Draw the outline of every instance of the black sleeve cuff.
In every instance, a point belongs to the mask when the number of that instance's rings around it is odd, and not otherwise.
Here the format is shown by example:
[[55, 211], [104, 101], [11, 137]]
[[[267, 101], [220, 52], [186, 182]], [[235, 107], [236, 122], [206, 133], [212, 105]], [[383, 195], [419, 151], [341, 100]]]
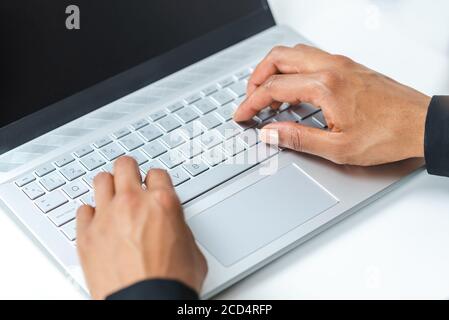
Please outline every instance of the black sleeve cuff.
[[148, 280], [140, 282], [119, 291], [107, 297], [106, 300], [198, 300], [199, 298], [197, 293], [192, 289], [177, 281], [157, 279], [155, 280]]
[[429, 108], [426, 122], [425, 137], [425, 157], [427, 169], [429, 174], [449, 177], [449, 96], [436, 96], [433, 97]]

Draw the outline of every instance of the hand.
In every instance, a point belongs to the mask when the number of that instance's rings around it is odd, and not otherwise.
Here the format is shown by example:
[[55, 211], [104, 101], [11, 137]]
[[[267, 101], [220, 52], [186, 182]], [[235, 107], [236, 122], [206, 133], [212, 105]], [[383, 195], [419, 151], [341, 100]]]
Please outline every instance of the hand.
[[136, 163], [132, 158], [122, 157], [115, 162], [114, 176], [107, 173], [100, 173], [94, 179], [96, 209], [85, 205], [79, 209], [77, 219], [77, 245], [80, 258], [90, 292], [94, 299], [103, 299], [114, 292], [143, 280], [152, 279], [167, 279], [180, 281], [199, 293], [207, 272], [207, 267], [205, 259], [197, 247], [192, 234], [185, 222], [181, 206], [168, 174], [161, 170], [152, 170], [146, 178], [146, 191], [142, 188], [140, 174]]
[[294, 48], [277, 47], [259, 64], [249, 81], [248, 88], [248, 97], [239, 108], [234, 117], [236, 121], [247, 121], [268, 105], [278, 109], [280, 102], [295, 104], [303, 102], [310, 103], [321, 108], [328, 124], [328, 131], [311, 128], [293, 123], [278, 123], [267, 125], [261, 133], [261, 139], [266, 142], [278, 139], [280, 146], [323, 157], [336, 163], [341, 164], [368, 166], [393, 162], [411, 158], [424, 156], [424, 135], [426, 114], [430, 101], [430, 97], [371, 70], [345, 57], [332, 55], [318, 49], [303, 45], [299, 45]]

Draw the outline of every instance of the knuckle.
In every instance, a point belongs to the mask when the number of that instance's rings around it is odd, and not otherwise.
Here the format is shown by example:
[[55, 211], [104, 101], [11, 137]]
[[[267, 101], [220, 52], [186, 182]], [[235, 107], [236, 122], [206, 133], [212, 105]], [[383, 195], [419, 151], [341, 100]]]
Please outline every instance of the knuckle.
[[174, 201], [174, 195], [172, 191], [168, 189], [164, 188], [160, 188], [152, 191], [152, 196], [153, 198], [156, 202], [164, 207], [168, 207], [172, 205]]
[[319, 74], [319, 81], [329, 89], [331, 89], [335, 88], [338, 84], [340, 80], [340, 79], [339, 75], [332, 71], [325, 71]]
[[333, 55], [333, 59], [336, 65], [341, 66], [339, 67], [344, 67], [344, 68], [352, 65], [353, 64], [353, 60], [346, 56], [342, 55]]
[[268, 79], [263, 85], [263, 87], [264, 89], [269, 91], [270, 90], [276, 85], [280, 77], [279, 75], [273, 75], [268, 78]]
[[282, 46], [275, 46], [270, 52], [268, 56], [271, 60], [275, 62], [280, 60], [280, 59], [282, 55], [285, 50], [286, 47]]
[[[135, 193], [126, 191], [117, 195], [117, 200], [118, 204], [124, 205], [128, 208], [134, 209], [139, 206], [140, 203], [139, 198]], [[121, 210], [113, 210], [118, 212]]]
[[307, 45], [301, 43], [296, 45], [295, 44], [294, 49], [302, 51], [306, 50], [308, 47]]

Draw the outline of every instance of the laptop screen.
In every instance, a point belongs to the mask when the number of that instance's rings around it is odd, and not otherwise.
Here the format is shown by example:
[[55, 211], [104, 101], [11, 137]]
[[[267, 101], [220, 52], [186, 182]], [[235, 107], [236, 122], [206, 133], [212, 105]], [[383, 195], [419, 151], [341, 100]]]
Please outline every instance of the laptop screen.
[[[180, 55], [165, 69], [155, 64], [154, 74], [149, 74], [147, 80], [154, 81], [251, 35], [261, 31], [253, 27], [231, 36], [223, 33], [227, 27], [262, 12], [270, 12], [264, 0], [135, 0], [131, 1], [121, 0], [1, 0], [0, 5], [1, 41], [2, 45], [1, 56], [0, 134], [4, 137], [8, 134], [3, 131], [31, 115], [35, 115], [52, 105], [54, 115], [34, 118], [47, 129], [34, 131], [40, 134], [101, 106], [93, 104], [87, 106], [79, 105], [66, 110], [63, 115], [55, 110], [58, 102], [141, 64], [155, 59], [197, 40], [206, 40], [208, 35], [221, 31], [223, 35], [223, 43], [212, 43], [215, 41], [202, 41], [202, 45], [194, 56]], [[122, 90], [112, 98], [116, 99], [130, 92]], [[3, 145], [0, 150], [4, 152], [9, 141], [0, 138]], [[21, 135], [29, 129], [21, 125]], [[135, 91], [139, 86], [136, 81], [134, 88], [128, 88]], [[53, 122], [46, 124], [44, 118]], [[33, 137], [31, 133], [23, 138]], [[142, 80], [138, 83], [143, 86]]]

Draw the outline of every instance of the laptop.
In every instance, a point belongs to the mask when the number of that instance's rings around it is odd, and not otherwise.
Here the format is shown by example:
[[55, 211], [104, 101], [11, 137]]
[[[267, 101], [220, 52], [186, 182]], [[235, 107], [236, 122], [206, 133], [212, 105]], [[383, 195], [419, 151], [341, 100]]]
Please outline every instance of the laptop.
[[168, 171], [184, 208], [186, 220], [208, 262], [209, 272], [201, 297], [210, 298], [376, 199], [423, 165], [419, 159], [373, 168], [338, 166], [324, 160], [260, 143], [258, 131], [263, 125], [276, 121], [293, 121], [326, 130], [326, 124], [318, 106], [303, 104], [293, 106], [284, 104], [278, 113], [266, 108], [250, 122], [235, 123], [232, 114], [245, 98], [247, 82], [258, 62], [276, 45], [290, 46], [309, 41], [288, 27], [276, 25], [266, 0], [225, 1], [215, 0], [137, 0], [133, 1], [105, 0], [78, 0], [75, 5], [68, 1], [4, 1], [0, 5], [2, 28], [0, 147], [0, 208], [12, 217], [76, 285], [88, 294], [76, 250], [76, 209], [83, 204], [94, 205], [92, 179], [101, 171], [112, 172], [114, 161], [123, 154], [136, 158], [143, 176], [153, 168], [162, 168]]

